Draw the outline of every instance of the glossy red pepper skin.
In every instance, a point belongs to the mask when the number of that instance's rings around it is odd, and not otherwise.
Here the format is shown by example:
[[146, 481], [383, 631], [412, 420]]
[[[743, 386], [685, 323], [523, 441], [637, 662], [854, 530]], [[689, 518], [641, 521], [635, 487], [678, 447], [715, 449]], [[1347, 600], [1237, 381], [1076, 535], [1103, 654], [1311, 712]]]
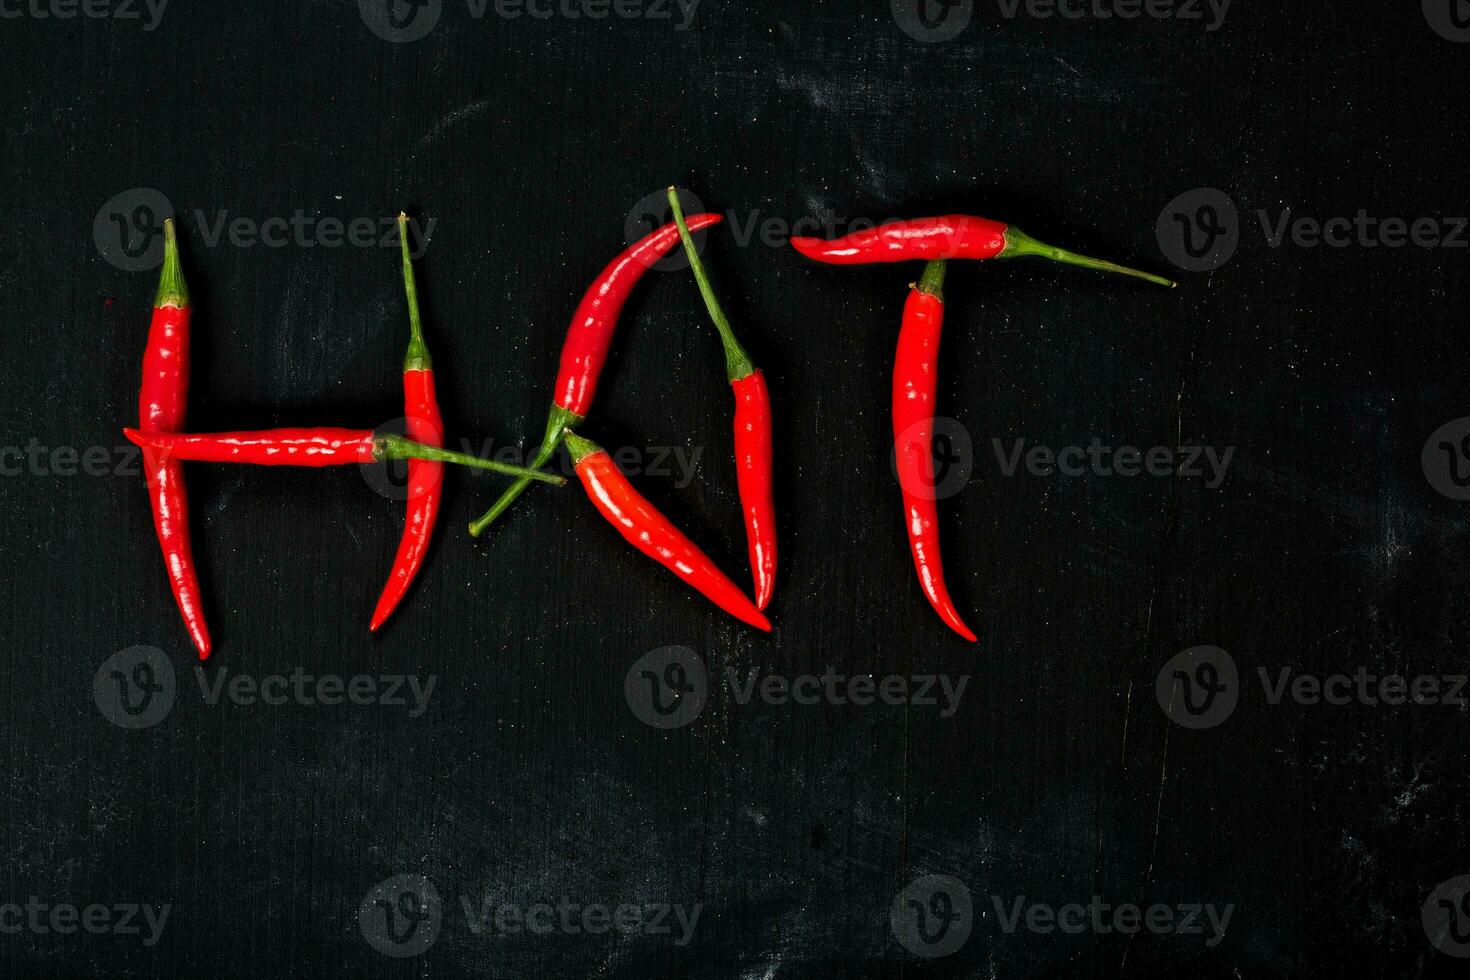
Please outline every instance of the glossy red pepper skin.
[[971, 260], [1002, 259], [1035, 256], [1066, 264], [1138, 278], [1171, 288], [1177, 284], [1171, 280], [1114, 263], [1085, 256], [1041, 242], [1008, 224], [972, 215], [952, 214], [895, 221], [829, 240], [800, 236], [791, 237], [792, 247], [808, 258], [830, 264], [851, 265], [919, 260], [930, 261], [957, 259]]
[[959, 259], [990, 259], [998, 256], [1006, 249], [1006, 223], [973, 216], [953, 214], [889, 222], [874, 228], [860, 230], [832, 240], [798, 236], [791, 237], [791, 245], [805, 257], [830, 264], [849, 265], [918, 260]]
[[[593, 400], [600, 375], [605, 363], [620, 315], [632, 290], [651, 267], [680, 243], [677, 225], [669, 223], [634, 243], [607, 265], [584, 294], [571, 319], [561, 353], [559, 371], [554, 390], [554, 405], [579, 418], [585, 418]], [[712, 212], [691, 216], [687, 221], [691, 231], [697, 231], [721, 222], [722, 217]]]
[[366, 430], [329, 427], [315, 427], [209, 433], [143, 433], [134, 429], [123, 429], [126, 438], [143, 448], [177, 460], [273, 466], [317, 467], [419, 459], [453, 463], [557, 485], [567, 482], [558, 475], [486, 459], [421, 443], [400, 436]]
[[[445, 465], [438, 462], [413, 459], [408, 461], [408, 476], [405, 524], [389, 577], [370, 621], [370, 631], [377, 631], [392, 614], [414, 580], [426, 557], [440, 510]], [[410, 322], [410, 338], [403, 372], [404, 408], [408, 438], [425, 445], [441, 447], [444, 429], [436, 393], [432, 361], [423, 338], [416, 286], [408, 244], [407, 216], [401, 213], [398, 220], [401, 249], [401, 261]]]
[[148, 450], [164, 453], [171, 460], [275, 466], [321, 467], [375, 462], [374, 449], [375, 433], [371, 430], [324, 427], [312, 427], [198, 434], [184, 433], [135, 433], [131, 430], [124, 430], [126, 437]]
[[939, 267], [937, 274], [926, 270], [924, 281], [914, 286], [905, 304], [893, 370], [892, 405], [896, 468], [903, 500], [905, 522], [914, 563], [923, 592], [944, 623], [970, 643], [978, 639], [957, 612], [946, 585], [940, 551], [932, 441], [938, 362], [944, 309], [939, 287], [943, 272], [942, 263], [932, 263]]
[[[630, 294], [646, 272], [681, 241], [676, 224], [667, 224], [628, 247], [606, 266], [587, 289], [574, 312], [563, 343], [553, 402], [540, 446], [528, 465], [536, 470], [546, 465], [559, 445], [566, 429], [584, 420], [590, 408], [621, 313]], [[471, 536], [479, 536], [530, 484], [519, 480], [504, 491], [492, 507], [468, 526]], [[688, 222], [691, 229], [703, 229], [724, 220], [719, 214], [706, 213], [693, 216]]]
[[[189, 378], [191, 307], [178, 259], [173, 222], [170, 218], [165, 227], [165, 259], [143, 359], [139, 401], [140, 429], [149, 432], [168, 432], [184, 426]], [[156, 535], [160, 544], [170, 585], [182, 618], [202, 661], [210, 657], [212, 642], [203, 610], [202, 595], [192, 552], [187, 495], [180, 462], [146, 451], [143, 459]]]
[[769, 632], [771, 624], [734, 582], [717, 567], [712, 560], [632, 486], [601, 447], [568, 433], [567, 440], [574, 460], [576, 473], [588, 496], [603, 516], [634, 547], [671, 571], [726, 612], [748, 624]]
[[770, 397], [763, 373], [757, 369], [746, 377], [730, 382], [735, 396], [734, 442], [738, 491], [746, 526], [748, 549], [757, 609], [765, 610], [773, 594], [777, 565], [777, 544], [772, 476], [773, 462]]
[[[439, 514], [444, 476], [444, 463], [416, 460], [408, 460], [407, 509], [405, 526], [387, 584], [379, 599], [370, 623], [370, 631], [376, 631], [385, 623], [405, 594], [423, 564]], [[409, 438], [426, 445], [442, 446], [443, 427], [436, 395], [432, 369], [404, 372], [406, 431]]]

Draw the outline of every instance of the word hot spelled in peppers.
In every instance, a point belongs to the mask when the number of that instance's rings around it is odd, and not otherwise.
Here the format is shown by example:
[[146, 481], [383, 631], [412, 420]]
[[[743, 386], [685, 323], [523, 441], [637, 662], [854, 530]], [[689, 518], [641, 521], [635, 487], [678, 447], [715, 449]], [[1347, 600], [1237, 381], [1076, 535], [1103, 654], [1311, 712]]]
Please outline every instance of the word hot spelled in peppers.
[[[583, 420], [590, 408], [621, 312], [631, 292], [649, 268], [679, 243], [679, 230], [672, 222], [644, 237], [617, 256], [589, 286], [574, 313], [563, 344], [554, 398], [542, 442], [530, 465], [534, 468], [545, 466], [559, 445], [567, 429]], [[470, 525], [470, 535], [479, 536], [530, 484], [520, 480], [505, 491], [492, 508]], [[718, 214], [697, 214], [688, 219], [688, 228], [697, 231], [722, 221]]]
[[[375, 631], [383, 625], [402, 599], [424, 562], [439, 512], [444, 475], [442, 463], [426, 460], [412, 460], [408, 462], [407, 509], [405, 525], [390, 574], [370, 621], [370, 630]], [[400, 213], [398, 220], [403, 275], [410, 325], [410, 338], [403, 369], [404, 411], [408, 436], [419, 443], [442, 448], [443, 426], [436, 394], [432, 361], [424, 341], [414, 273], [409, 253], [407, 215]]]
[[892, 407], [896, 465], [903, 501], [906, 527], [917, 574], [926, 597], [946, 625], [972, 643], [977, 637], [962, 620], [947, 590], [940, 553], [933, 453], [933, 418], [943, 314], [942, 284], [946, 265], [942, 260], [929, 262], [919, 283], [913, 285], [904, 308], [893, 370]]
[[735, 337], [724, 310], [718, 302], [683, 215], [674, 187], [668, 188], [668, 197], [693, 273], [724, 348], [728, 378], [735, 396], [734, 437], [738, 489], [744, 518], [757, 608], [764, 610], [772, 597], [777, 563], [775, 512], [772, 484], [773, 455], [770, 398], [765, 378]]
[[714, 562], [645, 498], [637, 492], [600, 446], [569, 431], [562, 434], [573, 460], [575, 471], [587, 494], [602, 515], [630, 544], [668, 569], [732, 616], [766, 631], [771, 631], [771, 624], [734, 582], [717, 567]]
[[1004, 259], [1035, 256], [1066, 264], [1134, 277], [1172, 288], [1177, 284], [1165, 278], [1113, 263], [1084, 256], [1040, 242], [1006, 223], [969, 215], [945, 215], [895, 221], [830, 240], [799, 236], [791, 237], [792, 247], [808, 258], [830, 264], [847, 265], [923, 260], [965, 259], [969, 260]]
[[[165, 220], [165, 254], [143, 361], [139, 401], [140, 429], [145, 432], [170, 432], [184, 427], [189, 374], [191, 305], [187, 286], [181, 270], [174, 221]], [[161, 547], [170, 584], [182, 618], [202, 660], [209, 657], [212, 645], [202, 606], [202, 598], [192, 552], [186, 491], [181, 462], [152, 452], [143, 453], [156, 533]]]

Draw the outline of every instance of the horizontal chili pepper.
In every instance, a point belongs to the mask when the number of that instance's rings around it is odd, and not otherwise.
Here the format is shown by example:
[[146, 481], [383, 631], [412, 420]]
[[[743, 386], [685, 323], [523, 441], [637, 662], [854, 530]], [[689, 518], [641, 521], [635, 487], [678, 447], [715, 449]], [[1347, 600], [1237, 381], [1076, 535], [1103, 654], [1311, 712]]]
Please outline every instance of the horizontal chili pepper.
[[756, 607], [763, 610], [772, 598], [777, 562], [775, 511], [772, 483], [773, 456], [770, 399], [766, 380], [735, 337], [727, 317], [716, 296], [694, 244], [674, 188], [669, 187], [667, 194], [693, 273], [724, 349], [728, 379], [735, 394], [734, 439], [738, 489], [745, 525]]
[[[678, 228], [671, 222], [639, 240], [610, 262], [587, 289], [573, 315], [563, 345], [553, 401], [542, 442], [531, 462], [533, 468], [544, 466], [556, 450], [566, 429], [581, 422], [587, 415], [622, 310], [629, 295], [648, 269], [680, 242]], [[519, 480], [506, 490], [489, 510], [469, 526], [470, 535], [479, 536], [530, 484]], [[697, 231], [722, 221], [719, 214], [697, 214], [688, 219], [689, 228]]]
[[[154, 433], [176, 430], [184, 426], [189, 375], [191, 303], [178, 252], [174, 220], [170, 218], [164, 222], [164, 258], [143, 359], [139, 401], [140, 429]], [[156, 535], [160, 543], [171, 588], [185, 626], [203, 661], [209, 657], [213, 646], [204, 615], [201, 592], [191, 546], [187, 497], [181, 463], [152, 453], [144, 453], [144, 462]]]
[[922, 590], [946, 625], [972, 643], [978, 640], [957, 612], [946, 585], [940, 553], [932, 440], [938, 360], [944, 309], [941, 290], [945, 269], [944, 261], [930, 261], [920, 282], [913, 285], [904, 308], [893, 370], [892, 407], [896, 468], [903, 500], [908, 538]]
[[192, 434], [186, 433], [143, 433], [133, 429], [123, 429], [126, 438], [147, 450], [159, 452], [172, 459], [209, 462], [316, 467], [418, 459], [459, 464], [558, 485], [565, 485], [565, 479], [555, 474], [480, 458], [419, 443], [401, 436], [348, 428], [316, 427]]
[[[408, 464], [406, 519], [388, 581], [378, 601], [370, 622], [370, 631], [376, 631], [385, 623], [403, 597], [419, 571], [427, 553], [440, 508], [444, 471], [443, 463], [412, 458]], [[404, 409], [408, 437], [422, 444], [442, 447], [443, 424], [436, 394], [432, 361], [423, 337], [414, 273], [409, 252], [407, 216], [401, 212], [398, 218], [402, 271], [409, 315], [410, 337], [403, 369]]]
[[772, 625], [734, 582], [717, 567], [714, 562], [645, 498], [637, 492], [600, 446], [567, 430], [563, 434], [577, 474], [587, 494], [602, 515], [630, 544], [668, 569], [732, 616], [768, 632]]
[[799, 236], [791, 237], [791, 245], [804, 256], [828, 264], [849, 265], [917, 260], [1014, 258], [1035, 256], [1070, 265], [1131, 276], [1171, 288], [1177, 285], [1172, 280], [1113, 263], [1084, 256], [1041, 242], [1008, 224], [976, 216], [952, 214], [895, 221], [830, 240]]

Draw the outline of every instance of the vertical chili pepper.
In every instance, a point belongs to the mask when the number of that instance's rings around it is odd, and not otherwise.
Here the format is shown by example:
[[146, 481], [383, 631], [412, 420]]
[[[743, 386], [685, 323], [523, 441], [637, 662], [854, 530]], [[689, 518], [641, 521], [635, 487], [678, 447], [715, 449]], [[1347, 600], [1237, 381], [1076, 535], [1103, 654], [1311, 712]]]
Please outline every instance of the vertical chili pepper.
[[[405, 525], [389, 577], [371, 619], [369, 631], [376, 631], [390, 616], [406, 592], [422, 565], [428, 550], [439, 511], [444, 474], [442, 463], [411, 459], [408, 464], [407, 505]], [[409, 252], [407, 216], [400, 212], [398, 223], [401, 246], [402, 272], [409, 314], [410, 338], [403, 369], [404, 405], [407, 435], [419, 443], [437, 447], [442, 446], [443, 424], [436, 396], [432, 361], [424, 341], [414, 273]]]
[[123, 431], [126, 438], [148, 451], [157, 452], [170, 459], [194, 461], [275, 466], [319, 467], [403, 460], [425, 460], [463, 465], [560, 486], [567, 481], [561, 476], [415, 442], [405, 437], [366, 430], [331, 427], [313, 427], [207, 433], [146, 433], [126, 427]]
[[944, 261], [930, 261], [920, 282], [914, 285], [905, 304], [895, 358], [892, 393], [893, 428], [895, 440], [895, 462], [904, 506], [906, 527], [917, 574], [924, 593], [945, 624], [972, 643], [978, 639], [961, 618], [947, 591], [940, 554], [932, 442], [935, 392], [943, 316], [942, 284], [945, 270]]
[[[140, 428], [146, 432], [167, 432], [182, 428], [185, 420], [189, 374], [191, 305], [187, 285], [181, 269], [174, 222], [170, 217], [164, 223], [164, 258], [143, 360], [139, 402]], [[212, 643], [205, 619], [200, 588], [191, 547], [187, 496], [181, 463], [156, 453], [143, 453], [154, 524], [176, 604], [202, 661], [210, 656]]]
[[[590, 406], [622, 310], [629, 295], [646, 271], [680, 242], [678, 228], [671, 222], [639, 240], [610, 262], [587, 289], [573, 315], [563, 345], [553, 401], [542, 442], [530, 464], [532, 468], [540, 468], [549, 461], [567, 429], [583, 420]], [[490, 509], [468, 527], [472, 536], [479, 536], [529, 485], [519, 481], [508, 488]], [[690, 218], [687, 225], [696, 232], [722, 220], [719, 214], [699, 214]]]
[[668, 569], [732, 616], [768, 632], [772, 625], [738, 587], [715, 565], [713, 561], [646, 499], [635, 490], [604, 449], [568, 430], [563, 434], [578, 477], [589, 497], [602, 515], [630, 544]]
[[775, 512], [772, 484], [773, 454], [770, 397], [763, 373], [753, 365], [751, 359], [735, 337], [727, 317], [717, 299], [687, 227], [675, 188], [669, 187], [667, 194], [693, 273], [724, 348], [728, 378], [735, 395], [734, 438], [738, 490], [745, 522], [756, 608], [764, 610], [772, 597], [777, 563]]
[[1013, 258], [1035, 256], [1062, 263], [1134, 277], [1172, 288], [1177, 284], [1168, 279], [1113, 263], [1084, 256], [1041, 242], [1005, 223], [970, 215], [945, 215], [896, 221], [829, 240], [800, 236], [791, 237], [791, 245], [804, 256], [824, 263], [844, 265], [917, 260]]

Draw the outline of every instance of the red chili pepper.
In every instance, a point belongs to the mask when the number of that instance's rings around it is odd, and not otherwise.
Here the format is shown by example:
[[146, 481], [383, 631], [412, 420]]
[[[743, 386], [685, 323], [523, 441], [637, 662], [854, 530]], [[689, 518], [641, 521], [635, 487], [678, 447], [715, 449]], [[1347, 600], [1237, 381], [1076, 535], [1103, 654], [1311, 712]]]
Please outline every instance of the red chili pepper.
[[943, 318], [942, 284], [945, 270], [944, 261], [930, 261], [920, 282], [913, 286], [904, 308], [893, 373], [892, 404], [896, 467], [904, 505], [907, 532], [920, 584], [934, 609], [947, 626], [971, 642], [978, 640], [957, 612], [946, 587], [940, 553], [932, 444], [937, 368]]
[[480, 458], [442, 448], [425, 445], [400, 436], [365, 430], [328, 427], [313, 427], [195, 434], [187, 433], [144, 433], [134, 429], [123, 429], [125, 437], [147, 450], [159, 452], [169, 459], [223, 463], [317, 467], [415, 459], [454, 463], [563, 486], [565, 479], [554, 474]]
[[[630, 293], [648, 269], [680, 242], [678, 228], [671, 222], [628, 247], [603, 269], [586, 291], [574, 313], [563, 344], [553, 402], [541, 444], [530, 464], [537, 469], [549, 461], [567, 428], [582, 421], [590, 407], [621, 312]], [[479, 536], [529, 485], [519, 480], [505, 491], [492, 508], [469, 526], [471, 536]], [[722, 221], [719, 214], [698, 214], [689, 219], [689, 227], [697, 231]]]
[[[426, 556], [439, 511], [444, 474], [442, 463], [414, 459], [408, 462], [407, 508], [406, 521], [388, 581], [379, 599], [370, 623], [370, 631], [376, 631], [390, 616], [415, 578]], [[414, 275], [408, 247], [407, 215], [400, 213], [398, 223], [401, 246], [402, 268], [410, 322], [410, 339], [405, 359], [403, 377], [406, 425], [408, 437], [428, 446], [442, 447], [443, 424], [436, 396], [432, 361], [424, 341]]]
[[[164, 223], [164, 259], [143, 360], [139, 402], [140, 429], [150, 432], [164, 432], [182, 428], [185, 419], [189, 369], [191, 303], [178, 252], [173, 218]], [[150, 453], [143, 454], [155, 528], [176, 604], [202, 661], [210, 656], [212, 643], [204, 615], [201, 592], [192, 553], [186, 492], [181, 463]]]
[[773, 593], [777, 561], [775, 510], [772, 486], [773, 455], [770, 398], [764, 377], [735, 338], [727, 317], [717, 299], [684, 219], [675, 188], [669, 187], [668, 196], [693, 273], [724, 348], [728, 377], [735, 395], [734, 440], [738, 489], [745, 521], [756, 608], [763, 610], [767, 606]]
[[772, 625], [742, 591], [698, 547], [647, 500], [636, 491], [600, 446], [567, 430], [563, 434], [577, 474], [589, 497], [605, 519], [615, 527], [630, 544], [667, 568], [732, 616], [768, 632]]
[[1037, 255], [1061, 263], [1136, 277], [1171, 288], [1178, 284], [1168, 279], [1109, 262], [1084, 256], [1043, 243], [1004, 223], [969, 215], [946, 215], [896, 221], [829, 240], [798, 236], [791, 237], [791, 245], [806, 257], [829, 264], [848, 265], [916, 260], [1013, 258]]

